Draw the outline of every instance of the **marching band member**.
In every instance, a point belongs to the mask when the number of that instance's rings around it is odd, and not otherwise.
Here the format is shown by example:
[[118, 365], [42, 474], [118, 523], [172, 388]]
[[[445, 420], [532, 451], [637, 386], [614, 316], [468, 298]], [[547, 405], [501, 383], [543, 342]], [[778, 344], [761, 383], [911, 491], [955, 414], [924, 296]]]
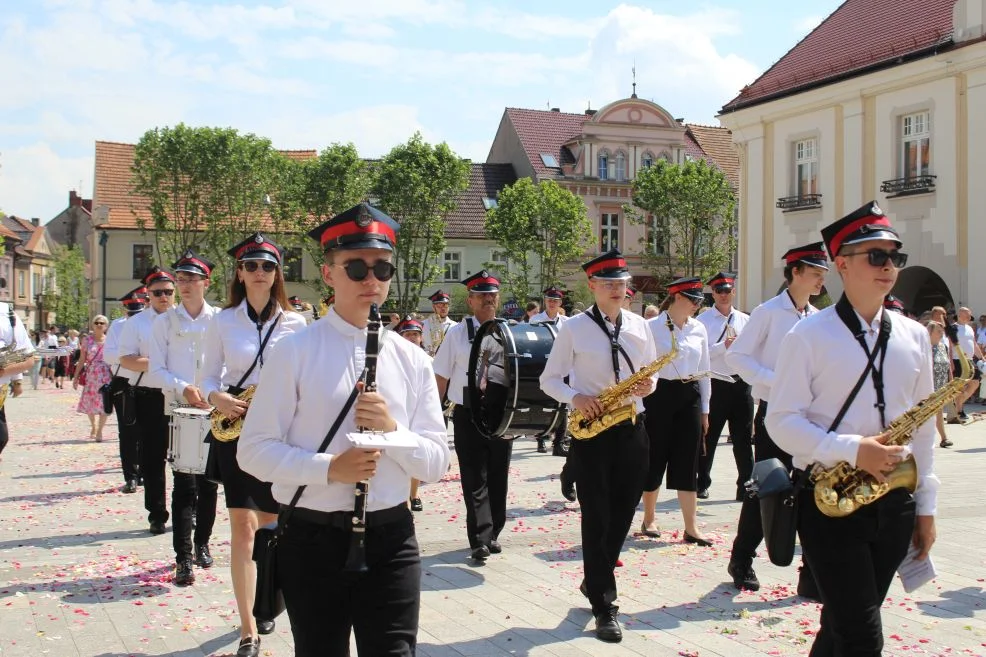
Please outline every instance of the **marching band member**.
[[135, 392], [136, 404], [136, 423], [139, 440], [140, 472], [144, 482], [144, 501], [148, 516], [150, 534], [163, 535], [169, 515], [166, 504], [166, 459], [169, 437], [169, 417], [165, 414], [164, 399], [160, 385], [150, 379], [148, 372], [152, 327], [156, 318], [172, 308], [175, 291], [174, 275], [155, 265], [145, 276], [142, 282], [150, 295], [150, 306], [123, 324], [117, 351], [120, 365], [129, 372], [128, 379]]
[[633, 312], [632, 311], [631, 305], [636, 294], [637, 290], [631, 286], [627, 285], [624, 302], [623, 300], [622, 305], [622, 309]]
[[711, 548], [712, 543], [699, 529], [697, 523], [697, 478], [701, 442], [708, 430], [711, 387], [708, 377], [688, 378], [711, 369], [707, 332], [704, 325], [692, 316], [704, 301], [703, 284], [699, 278], [680, 278], [669, 284], [661, 315], [646, 321], [655, 337], [658, 353], [670, 353], [674, 330], [678, 351], [675, 359], [659, 371], [656, 390], [643, 400], [647, 415], [646, 427], [650, 442], [649, 465], [643, 496], [644, 517], [641, 532], [647, 537], [660, 537], [660, 531], [655, 522], [656, 504], [661, 484], [667, 473], [667, 489], [676, 490], [685, 526], [684, 541]]
[[[755, 461], [778, 458], [790, 469], [791, 457], [777, 446], [764, 425], [770, 395], [775, 383], [775, 372], [782, 339], [801, 320], [818, 311], [809, 302], [810, 297], [821, 292], [828, 267], [822, 242], [792, 248], [783, 255], [786, 289], [754, 309], [743, 331], [726, 353], [725, 363], [752, 385], [752, 393], [759, 403], [754, 422]], [[744, 496], [728, 569], [736, 588], [756, 591], [761, 586], [752, 565], [756, 550], [764, 537], [759, 500], [755, 497]], [[814, 583], [803, 565], [799, 578], [798, 592], [805, 597], [814, 596]]]
[[[201, 394], [227, 418], [236, 418], [246, 412], [251, 403], [236, 397], [251, 385], [255, 385], [274, 344], [305, 327], [305, 319], [289, 309], [282, 269], [282, 250], [261, 233], [254, 233], [230, 249], [228, 253], [237, 263], [226, 307], [215, 316], [207, 331]], [[234, 594], [240, 618], [240, 657], [251, 657], [259, 652], [259, 634], [270, 634], [274, 629], [274, 620], [254, 619], [253, 612], [257, 567], [252, 559], [254, 536], [259, 527], [277, 520], [278, 505], [271, 493], [271, 484], [259, 480], [241, 469], [237, 462], [238, 441], [221, 442], [213, 439], [211, 447], [217, 454], [231, 528], [230, 568]]]
[[[213, 263], [187, 248], [180, 259], [172, 265], [181, 303], [156, 317], [151, 328], [148, 380], [161, 387], [165, 400], [165, 413], [169, 415], [173, 409], [169, 407], [172, 399], [196, 408], [209, 409], [198, 384], [201, 374], [202, 347], [206, 330], [218, 309], [205, 302], [204, 295], [209, 286]], [[173, 544], [176, 556], [175, 585], [188, 586], [195, 582], [192, 564], [209, 569], [214, 563], [208, 545], [215, 521], [217, 500], [217, 485], [198, 474], [174, 472], [171, 509], [173, 524]], [[193, 541], [193, 516], [195, 520]]]
[[[562, 303], [564, 299], [564, 291], [554, 286], [550, 286], [543, 291], [544, 310], [532, 316], [528, 322], [533, 323], [551, 323], [557, 325], [569, 319], [563, 314]], [[552, 454], [556, 456], [567, 457], [567, 451], [565, 444], [567, 420], [567, 411], [560, 419], [560, 425], [556, 430], [552, 443], [553, 445]], [[537, 440], [537, 452], [546, 453], [546, 438], [540, 437]], [[570, 478], [563, 472], [563, 479], [570, 482]], [[574, 490], [570, 493], [574, 496]]]
[[[35, 349], [22, 320], [18, 319], [14, 311], [14, 304], [6, 304], [6, 313], [0, 312], [3, 318], [0, 322], [0, 346], [7, 346], [14, 345], [15, 351], [28, 351], [34, 353]], [[19, 363], [14, 363], [0, 369], [0, 386], [7, 386], [15, 376], [33, 368], [36, 356], [33, 355]], [[5, 409], [0, 406], [0, 453], [2, 453], [9, 440]], [[0, 304], [1, 309], [4, 304]]]
[[422, 335], [424, 348], [430, 356], [434, 356], [437, 351], [447, 332], [456, 323], [448, 316], [450, 305], [450, 295], [439, 289], [428, 298], [432, 303], [433, 315], [424, 320]]
[[130, 385], [129, 381], [131, 374], [135, 379], [138, 374], [123, 368], [119, 361], [119, 340], [125, 322], [145, 309], [148, 303], [148, 293], [146, 287], [141, 285], [119, 298], [127, 314], [112, 321], [108, 330], [104, 348], [104, 361], [114, 370], [111, 385], [113, 404], [118, 424], [119, 442], [119, 452], [124, 482], [123, 493], [132, 494], [137, 492], [137, 487], [140, 480], [139, 463], [139, 429], [137, 423], [124, 416], [124, 396]]
[[[658, 355], [653, 335], [642, 318], [622, 309], [629, 272], [626, 262], [618, 250], [614, 249], [582, 265], [596, 304], [559, 326], [557, 336], [540, 379], [542, 390], [558, 401], [573, 406], [590, 421], [605, 411], [596, 396], [604, 390], [631, 376], [635, 371], [657, 359]], [[642, 417], [638, 416], [635, 424], [628, 421], [605, 430], [588, 440], [573, 440], [571, 450], [575, 456], [578, 497], [581, 509], [581, 531], [585, 577], [579, 590], [590, 600], [597, 638], [607, 642], [622, 641], [622, 630], [618, 621], [617, 592], [614, 570], [644, 486], [648, 449], [648, 441]], [[631, 400], [639, 414], [644, 410], [641, 398], [654, 390], [653, 377], [636, 386]]]
[[736, 274], [719, 272], [706, 283], [713, 289], [714, 307], [699, 315], [698, 319], [705, 326], [709, 340], [710, 363], [712, 371], [733, 375], [736, 380], [732, 383], [716, 379], [711, 380], [711, 394], [709, 416], [709, 428], [704, 438], [704, 447], [699, 462], [698, 499], [708, 499], [711, 482], [711, 470], [721, 431], [728, 422], [734, 459], [737, 467], [736, 500], [741, 502], [745, 497], [744, 485], [750, 478], [754, 462], [752, 443], [753, 403], [750, 384], [737, 375], [737, 371], [726, 363], [725, 355], [748, 321], [750, 316], [732, 307], [735, 293]]
[[905, 314], [905, 309], [903, 304], [898, 298], [891, 294], [887, 294], [883, 302], [883, 307], [888, 310], [901, 314]]
[[[792, 455], [795, 468], [804, 471], [816, 464], [828, 468], [844, 461], [882, 481], [907, 455], [903, 446], [887, 446], [887, 425], [934, 391], [929, 334], [919, 323], [883, 309], [884, 296], [890, 291], [907, 259], [897, 232], [876, 204], [872, 202], [821, 230], [825, 244], [846, 290], [838, 303], [797, 324], [783, 339], [765, 425], [780, 447]], [[813, 490], [803, 490], [799, 502], [799, 531], [803, 553], [811, 567], [821, 595], [821, 624], [810, 654], [816, 657], [842, 655], [880, 657], [884, 646], [880, 609], [895, 574], [912, 544], [919, 560], [926, 559], [935, 540], [935, 520], [938, 479], [933, 472], [935, 427], [927, 421], [912, 432], [910, 448], [917, 465], [917, 486], [913, 496], [904, 488], [896, 488], [845, 517], [827, 517], [816, 507]], [[847, 395], [847, 386], [866, 370], [868, 361], [874, 363], [854, 398]], [[831, 426], [848, 400], [850, 405], [837, 426]]]
[[489, 439], [480, 433], [473, 423], [470, 410], [464, 406], [470, 352], [474, 336], [482, 324], [495, 318], [499, 302], [499, 280], [484, 269], [461, 282], [468, 290], [467, 302], [473, 314], [449, 329], [435, 357], [434, 368], [440, 397], [446, 395], [455, 405], [453, 416], [455, 450], [458, 458], [463, 496], [466, 507], [467, 534], [473, 560], [481, 562], [503, 550], [497, 539], [506, 522], [506, 502], [508, 487], [508, 473], [512, 452], [513, 440]]
[[[408, 315], [403, 321], [399, 323], [396, 329], [397, 333], [416, 346], [423, 348], [423, 331], [424, 325], [419, 321]], [[409, 505], [412, 511], [418, 512], [423, 510], [423, 505], [422, 501], [418, 495], [419, 483], [417, 479], [411, 478]]]
[[[379, 391], [361, 393], [325, 453], [315, 453], [365, 369], [370, 304], [384, 304], [395, 268], [392, 260], [399, 224], [374, 207], [362, 203], [309, 232], [326, 251], [321, 277], [335, 290], [336, 302], [322, 320], [278, 342], [267, 361], [240, 439], [238, 460], [243, 469], [261, 480], [272, 481], [274, 499], [286, 506], [301, 485], [306, 487], [279, 540], [277, 569], [295, 642], [296, 656], [348, 655], [350, 628], [354, 629], [359, 655], [410, 655], [415, 653], [420, 603], [421, 568], [412, 512], [407, 507], [410, 478], [436, 482], [448, 471], [449, 455], [434, 376], [427, 354], [392, 333], [380, 330], [376, 372]], [[369, 479], [365, 542], [366, 573], [342, 572], [351, 545], [354, 510], [354, 483]], [[350, 449], [348, 437], [358, 426], [397, 441], [417, 443], [415, 450]]]

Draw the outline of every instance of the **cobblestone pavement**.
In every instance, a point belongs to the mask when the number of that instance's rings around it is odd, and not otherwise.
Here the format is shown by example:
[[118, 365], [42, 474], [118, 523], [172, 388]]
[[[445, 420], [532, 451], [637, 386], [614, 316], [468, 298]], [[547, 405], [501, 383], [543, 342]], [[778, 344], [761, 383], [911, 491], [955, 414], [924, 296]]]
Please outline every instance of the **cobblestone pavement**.
[[[469, 563], [456, 467], [443, 482], [422, 487], [425, 510], [416, 515], [425, 568], [418, 654], [428, 656], [491, 655], [697, 655], [707, 656], [806, 655], [817, 627], [818, 607], [795, 596], [796, 572], [771, 566], [763, 553], [755, 565], [764, 587], [757, 594], [734, 591], [725, 570], [739, 506], [732, 499], [735, 475], [727, 445], [719, 448], [711, 499], [702, 503], [700, 521], [716, 542], [712, 549], [683, 544], [676, 501], [660, 504], [661, 539], [628, 538], [618, 575], [625, 640], [619, 645], [602, 644], [591, 635], [592, 618], [576, 588], [581, 578], [578, 507], [560, 499], [556, 474], [563, 460], [537, 453], [531, 439], [515, 444], [507, 526], [501, 538], [505, 551], [480, 568]], [[0, 656], [228, 655], [234, 653], [239, 631], [228, 570], [229, 534], [226, 512], [221, 510], [212, 544], [215, 567], [198, 571], [195, 586], [178, 589], [171, 584], [171, 535], [149, 535], [141, 495], [122, 495], [115, 426], [111, 420], [103, 444], [90, 441], [86, 418], [73, 412], [78, 394], [49, 386], [6, 401], [12, 436], [0, 469]], [[935, 582], [909, 596], [895, 583], [884, 606], [886, 655], [986, 655], [986, 598], [983, 591], [986, 505], [981, 491], [986, 475], [986, 421], [948, 428], [955, 447], [937, 450], [942, 486], [935, 561], [940, 575]], [[284, 657], [292, 654], [290, 629], [283, 615], [274, 634], [263, 639], [262, 654]]]

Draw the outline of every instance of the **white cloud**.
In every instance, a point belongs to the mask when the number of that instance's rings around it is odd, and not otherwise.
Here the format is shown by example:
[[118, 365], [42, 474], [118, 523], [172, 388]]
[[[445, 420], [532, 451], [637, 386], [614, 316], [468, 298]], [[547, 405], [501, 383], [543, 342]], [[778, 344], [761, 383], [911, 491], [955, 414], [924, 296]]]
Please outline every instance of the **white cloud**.
[[825, 16], [815, 15], [809, 15], [797, 21], [794, 25], [794, 30], [798, 36], [800, 38], [814, 30], [825, 18]]
[[362, 157], [379, 157], [398, 144], [405, 142], [418, 130], [424, 135], [428, 135], [419, 116], [419, 109], [413, 105], [383, 104], [333, 113], [318, 113], [289, 106], [280, 113], [269, 115], [253, 121], [250, 126], [239, 126], [241, 132], [253, 132], [269, 137], [278, 149], [321, 149], [334, 142], [353, 142]]
[[24, 147], [4, 150], [0, 159], [2, 166], [0, 170], [0, 207], [5, 213], [26, 217], [37, 216], [44, 223], [68, 206], [68, 190], [78, 190], [83, 197], [91, 196], [94, 156], [66, 157], [59, 154], [46, 142], [38, 142]]

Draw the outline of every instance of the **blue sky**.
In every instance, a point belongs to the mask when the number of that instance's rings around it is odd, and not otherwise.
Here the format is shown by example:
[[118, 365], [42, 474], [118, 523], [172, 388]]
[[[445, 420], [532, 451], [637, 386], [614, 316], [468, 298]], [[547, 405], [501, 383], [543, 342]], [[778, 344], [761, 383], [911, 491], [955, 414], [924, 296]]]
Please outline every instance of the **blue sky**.
[[166, 0], [0, 0], [0, 210], [47, 221], [64, 208], [70, 188], [92, 196], [94, 140], [135, 142], [151, 127], [177, 124], [229, 126], [269, 137], [277, 148], [322, 148], [335, 141], [353, 142], [364, 157], [377, 157], [420, 130], [429, 141], [446, 141], [462, 156], [484, 161], [504, 107], [549, 108], [578, 112], [630, 95], [631, 69], [636, 63], [638, 93], [690, 122], [715, 124], [716, 111], [838, 6], [839, 0], [820, 0], [810, 3], [770, 0], [653, 1], [617, 3], [577, 1], [347, 0], [170, 1]]

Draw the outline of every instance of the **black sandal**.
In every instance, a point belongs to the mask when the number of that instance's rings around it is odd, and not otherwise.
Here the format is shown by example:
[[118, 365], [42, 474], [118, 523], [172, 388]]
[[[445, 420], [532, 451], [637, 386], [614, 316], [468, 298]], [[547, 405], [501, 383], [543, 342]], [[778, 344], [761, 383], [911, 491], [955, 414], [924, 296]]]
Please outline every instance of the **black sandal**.
[[236, 657], [259, 657], [260, 637], [247, 637], [240, 640], [238, 649], [236, 653]]

